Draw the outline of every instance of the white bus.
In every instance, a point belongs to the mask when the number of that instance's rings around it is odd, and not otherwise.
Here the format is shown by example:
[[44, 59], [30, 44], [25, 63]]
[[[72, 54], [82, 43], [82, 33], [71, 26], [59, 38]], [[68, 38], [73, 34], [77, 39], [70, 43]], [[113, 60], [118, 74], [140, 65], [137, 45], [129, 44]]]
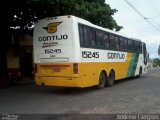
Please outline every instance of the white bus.
[[97, 86], [98, 88], [102, 88], [106, 86], [112, 86], [115, 80], [123, 79], [129, 77], [140, 76], [147, 71], [147, 52], [145, 43], [139, 40], [131, 38], [105, 28], [100, 27], [89, 22], [83, 19], [73, 16], [59, 16], [57, 17], [47, 18], [39, 20], [35, 25], [34, 32], [34, 52], [35, 74], [35, 80], [37, 85], [55, 86], [72, 87], [82, 87]]

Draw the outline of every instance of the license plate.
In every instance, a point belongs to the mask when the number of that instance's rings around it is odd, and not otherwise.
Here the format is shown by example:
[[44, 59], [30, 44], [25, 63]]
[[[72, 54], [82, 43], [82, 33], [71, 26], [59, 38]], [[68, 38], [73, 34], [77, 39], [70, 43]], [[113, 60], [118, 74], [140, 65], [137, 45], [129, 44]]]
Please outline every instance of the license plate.
[[60, 68], [55, 68], [54, 67], [53, 72], [60, 72], [61, 71]]

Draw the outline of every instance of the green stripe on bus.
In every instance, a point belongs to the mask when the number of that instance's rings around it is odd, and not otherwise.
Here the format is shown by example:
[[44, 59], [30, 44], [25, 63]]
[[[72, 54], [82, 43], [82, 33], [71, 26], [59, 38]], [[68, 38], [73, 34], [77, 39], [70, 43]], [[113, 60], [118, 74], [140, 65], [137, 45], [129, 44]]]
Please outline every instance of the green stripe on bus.
[[127, 77], [130, 77], [131, 76], [133, 63], [135, 60], [134, 61], [135, 57], [135, 53], [134, 55], [132, 52], [131, 59], [128, 70], [127, 75]]
[[134, 76], [135, 74], [135, 73], [137, 66], [139, 56], [138, 52], [136, 55], [136, 53], [132, 53], [131, 59], [132, 58], [130, 62], [128, 70], [127, 77]]
[[139, 57], [139, 54], [137, 52], [135, 55], [135, 59], [134, 64], [132, 70], [131, 76], [134, 76], [136, 71], [138, 61]]

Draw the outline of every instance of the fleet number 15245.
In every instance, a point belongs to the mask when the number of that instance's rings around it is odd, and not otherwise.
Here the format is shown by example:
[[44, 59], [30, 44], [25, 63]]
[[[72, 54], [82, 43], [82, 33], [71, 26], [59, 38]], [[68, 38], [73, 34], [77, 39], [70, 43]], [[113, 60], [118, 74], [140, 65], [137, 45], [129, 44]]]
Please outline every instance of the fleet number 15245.
[[82, 58], [99, 58], [99, 52], [95, 52], [87, 51], [82, 51]]

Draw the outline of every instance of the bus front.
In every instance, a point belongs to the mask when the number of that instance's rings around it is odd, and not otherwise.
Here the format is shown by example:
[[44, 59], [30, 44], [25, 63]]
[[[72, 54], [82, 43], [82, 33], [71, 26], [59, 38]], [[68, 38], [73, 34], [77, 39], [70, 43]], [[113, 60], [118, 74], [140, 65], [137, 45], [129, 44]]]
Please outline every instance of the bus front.
[[75, 86], [80, 87], [79, 82], [77, 82], [77, 76], [76, 78], [78, 68], [78, 64], [74, 63], [73, 62], [73, 51], [74, 53], [73, 44], [73, 34], [74, 30], [73, 21], [72, 17], [64, 16], [60, 17], [55, 17], [57, 18], [44, 19], [40, 20], [35, 24], [34, 33], [34, 53], [35, 73], [35, 80], [37, 85], [58, 86], [62, 86], [73, 87]]

